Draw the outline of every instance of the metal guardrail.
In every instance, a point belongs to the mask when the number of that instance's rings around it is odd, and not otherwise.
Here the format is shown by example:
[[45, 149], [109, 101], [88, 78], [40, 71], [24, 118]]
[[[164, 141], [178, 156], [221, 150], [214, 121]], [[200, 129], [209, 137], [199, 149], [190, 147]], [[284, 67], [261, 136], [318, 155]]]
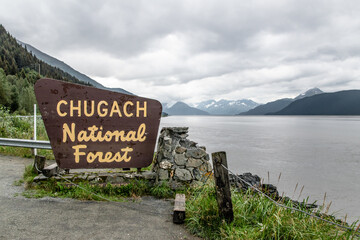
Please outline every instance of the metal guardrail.
[[21, 147], [28, 148], [47, 149], [52, 149], [49, 141], [32, 140], [20, 139], [2, 138], [0, 138], [0, 146], [6, 146]]

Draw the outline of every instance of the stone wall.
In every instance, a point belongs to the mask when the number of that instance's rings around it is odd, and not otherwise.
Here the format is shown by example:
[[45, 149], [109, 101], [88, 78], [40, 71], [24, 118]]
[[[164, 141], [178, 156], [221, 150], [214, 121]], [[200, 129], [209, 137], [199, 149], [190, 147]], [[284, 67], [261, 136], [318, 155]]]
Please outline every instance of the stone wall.
[[209, 160], [209, 154], [206, 153], [206, 148], [202, 146], [198, 146], [197, 143], [187, 139], [188, 135], [188, 127], [168, 127], [161, 130], [158, 141], [156, 162], [155, 160], [153, 170], [156, 172], [158, 180], [168, 180], [172, 182], [183, 183], [191, 183], [195, 181], [200, 181], [205, 174], [213, 170]]

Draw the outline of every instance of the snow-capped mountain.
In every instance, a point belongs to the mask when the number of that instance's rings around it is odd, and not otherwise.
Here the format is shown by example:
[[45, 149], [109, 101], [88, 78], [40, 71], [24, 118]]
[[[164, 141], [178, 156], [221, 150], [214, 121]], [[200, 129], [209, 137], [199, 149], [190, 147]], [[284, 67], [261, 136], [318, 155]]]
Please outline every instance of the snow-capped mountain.
[[323, 91], [318, 88], [313, 88], [311, 89], [310, 89], [294, 98], [294, 100], [298, 100], [306, 97], [310, 97], [318, 94], [324, 93]]
[[195, 105], [196, 109], [197, 108], [207, 112], [213, 115], [234, 115], [243, 112], [247, 111], [254, 108], [260, 104], [248, 99], [236, 100], [226, 100], [222, 99], [218, 101], [214, 100], [203, 101]]

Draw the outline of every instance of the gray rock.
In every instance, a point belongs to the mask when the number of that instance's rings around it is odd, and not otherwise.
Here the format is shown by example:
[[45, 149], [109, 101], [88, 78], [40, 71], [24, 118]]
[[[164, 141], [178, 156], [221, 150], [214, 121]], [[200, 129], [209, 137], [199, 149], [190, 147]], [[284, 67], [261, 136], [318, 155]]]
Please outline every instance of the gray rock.
[[162, 180], [168, 180], [169, 178], [169, 174], [168, 170], [163, 169], [159, 169], [159, 179]]
[[193, 178], [199, 181], [201, 179], [201, 175], [200, 171], [196, 168], [195, 167], [192, 171], [193, 175]]
[[167, 151], [171, 151], [171, 144], [164, 144], [163, 147], [163, 149]]
[[172, 142], [171, 147], [172, 150], [176, 149], [176, 148], [179, 144], [180, 140], [175, 138], [174, 138]]
[[206, 151], [206, 147], [204, 146], [199, 146], [199, 148], [204, 149], [202, 150]]
[[163, 139], [165, 144], [171, 144], [172, 140], [170, 137], [165, 136]]
[[175, 154], [174, 160], [175, 158], [175, 163], [180, 166], [185, 165], [186, 163], [186, 159], [184, 154]]
[[132, 179], [136, 178], [136, 174], [132, 173], [128, 173], [124, 174], [124, 177], [128, 179]]
[[161, 167], [159, 168], [165, 169], [169, 169], [173, 166], [172, 165], [168, 160], [163, 160], [165, 161], [160, 162], [159, 166]]
[[170, 131], [171, 132], [180, 134], [187, 133], [188, 133], [188, 127], [172, 127], [168, 128], [164, 128]]
[[196, 168], [202, 165], [203, 163], [204, 162], [200, 159], [189, 158], [186, 164], [186, 167], [189, 168]]
[[192, 177], [190, 172], [186, 169], [179, 169], [179, 168], [175, 170], [175, 176], [181, 181], [188, 181], [192, 180]]
[[186, 157], [190, 157], [194, 158], [199, 159], [205, 156], [206, 156], [206, 152], [202, 149], [200, 148], [196, 148], [198, 149], [188, 149], [186, 153]]
[[151, 171], [147, 171], [140, 173], [143, 175], [144, 179], [148, 180], [152, 180], [156, 179], [156, 173]]
[[49, 178], [41, 174], [37, 176], [33, 179], [34, 182], [43, 181], [48, 179]]
[[195, 148], [197, 144], [196, 142], [185, 139], [183, 139], [179, 141], [180, 145], [188, 149], [189, 148]]
[[176, 146], [175, 152], [180, 154], [186, 152], [187, 150], [185, 147], [179, 146], [177, 148]]
[[92, 181], [98, 176], [94, 175], [89, 175], [87, 179], [88, 181]]
[[186, 139], [188, 136], [188, 134], [184, 134], [186, 133], [182, 134], [175, 134], [174, 137], [182, 139]]
[[172, 158], [172, 152], [170, 151], [164, 151], [163, 154], [165, 158], [170, 159]]
[[189, 170], [189, 171], [191, 174], [193, 180], [194, 178], [193, 172], [194, 168], [189, 167], [191, 168], [187, 168], [185, 169]]

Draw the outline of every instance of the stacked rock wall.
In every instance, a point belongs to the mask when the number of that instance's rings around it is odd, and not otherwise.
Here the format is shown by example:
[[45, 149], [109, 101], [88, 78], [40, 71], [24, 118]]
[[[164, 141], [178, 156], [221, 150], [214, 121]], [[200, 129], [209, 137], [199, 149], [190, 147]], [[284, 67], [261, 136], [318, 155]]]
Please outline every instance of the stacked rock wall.
[[188, 127], [168, 127], [161, 130], [158, 142], [157, 151], [157, 155], [153, 170], [157, 173], [158, 180], [168, 180], [180, 183], [190, 183], [194, 181], [199, 181], [208, 172], [212, 171], [212, 167], [209, 161], [209, 156], [206, 152], [206, 148], [202, 146], [198, 146], [197, 143], [187, 139], [188, 135]]

